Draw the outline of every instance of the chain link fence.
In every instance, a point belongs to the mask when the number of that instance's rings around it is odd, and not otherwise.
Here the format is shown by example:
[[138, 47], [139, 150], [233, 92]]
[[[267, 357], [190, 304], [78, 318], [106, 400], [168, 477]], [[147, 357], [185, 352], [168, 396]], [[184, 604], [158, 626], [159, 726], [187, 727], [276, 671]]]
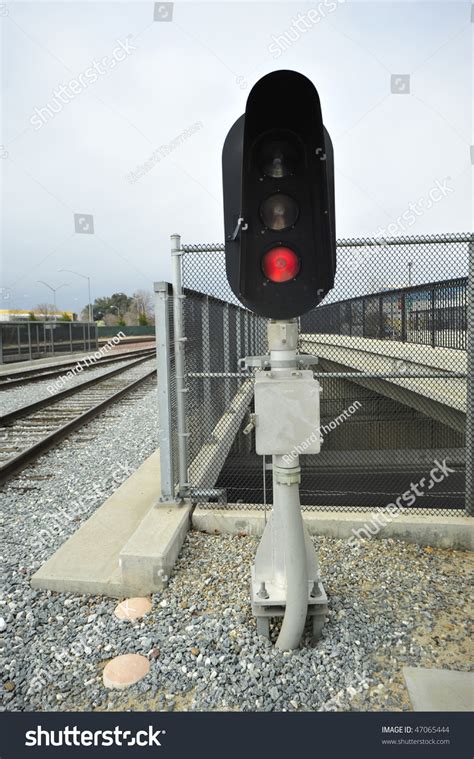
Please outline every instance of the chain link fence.
[[[336, 285], [323, 304], [300, 319], [300, 352], [317, 356], [313, 369], [321, 385], [321, 454], [300, 456], [302, 470], [301, 499], [303, 508], [345, 510], [383, 507], [416, 484], [419, 494], [412, 508], [427, 514], [439, 509], [462, 510], [465, 506], [467, 326], [467, 294], [470, 235], [453, 235], [383, 240], [339, 240]], [[231, 292], [226, 278], [224, 245], [183, 245], [178, 252], [184, 297], [181, 302], [186, 361], [186, 428], [177, 433], [187, 436], [189, 463], [187, 487], [194, 501], [211, 507], [217, 505], [263, 507], [272, 501], [271, 456], [265, 461], [255, 453], [254, 433], [246, 429], [253, 406], [253, 372], [239, 369], [239, 358], [267, 354], [266, 320], [242, 308]], [[450, 469], [438, 483], [430, 474], [439, 462]]]
[[48, 357], [72, 352], [95, 351], [98, 347], [98, 334], [97, 325], [93, 323], [30, 321], [0, 323], [0, 364]]

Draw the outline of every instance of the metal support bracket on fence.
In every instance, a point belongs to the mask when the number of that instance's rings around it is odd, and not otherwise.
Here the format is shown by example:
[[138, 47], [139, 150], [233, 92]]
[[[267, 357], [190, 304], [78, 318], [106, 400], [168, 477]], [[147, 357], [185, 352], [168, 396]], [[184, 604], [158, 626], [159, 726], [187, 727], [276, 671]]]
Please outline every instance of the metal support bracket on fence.
[[[260, 356], [250, 356], [239, 359], [239, 369], [242, 371], [253, 368], [264, 369], [270, 368], [271, 363], [269, 355], [264, 355]], [[318, 357], [310, 354], [298, 354], [296, 363], [297, 363], [298, 368], [302, 368], [318, 364]], [[283, 366], [284, 362], [280, 362], [281, 366]], [[290, 365], [294, 365], [294, 362]]]

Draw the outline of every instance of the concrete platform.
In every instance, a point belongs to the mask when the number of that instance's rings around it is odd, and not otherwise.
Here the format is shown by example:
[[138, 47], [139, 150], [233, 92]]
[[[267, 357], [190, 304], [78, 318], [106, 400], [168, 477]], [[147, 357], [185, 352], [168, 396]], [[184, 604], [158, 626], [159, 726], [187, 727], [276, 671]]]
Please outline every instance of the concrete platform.
[[60, 592], [88, 593], [117, 597], [148, 594], [164, 587], [164, 576], [169, 576], [182, 544], [189, 524], [190, 505], [159, 504], [160, 480], [160, 460], [158, 449], [115, 492], [53, 555], [33, 576], [31, 582], [32, 587]]
[[[436, 516], [403, 513], [380, 529], [376, 536], [370, 538], [392, 538], [428, 546], [466, 550], [474, 550], [474, 519], [462, 515]], [[261, 536], [264, 528], [264, 510], [236, 508], [219, 509], [196, 507], [192, 516], [192, 524], [194, 529], [210, 533], [245, 534]], [[371, 510], [356, 512], [340, 512], [320, 510], [311, 512], [303, 512], [304, 521], [311, 535], [324, 535], [336, 538], [356, 538], [352, 530], [363, 529], [365, 524], [370, 524], [375, 511]]]
[[57, 353], [41, 358], [29, 360], [24, 360], [6, 363], [0, 365], [0, 375], [5, 374], [12, 375], [26, 371], [24, 370], [46, 368], [57, 363], [74, 365], [80, 360], [87, 356], [95, 354], [96, 348], [91, 348], [91, 351], [86, 351]]
[[318, 356], [321, 370], [332, 372], [348, 372], [356, 371], [380, 374], [400, 372], [400, 377], [385, 379], [351, 379], [362, 386], [400, 402], [436, 419], [462, 433], [465, 428], [466, 402], [466, 380], [461, 378], [409, 378], [402, 375], [411, 373], [434, 374], [444, 371], [463, 372], [467, 371], [467, 351], [403, 343], [396, 341], [322, 334], [303, 334], [300, 338], [300, 349]]
[[470, 672], [408, 667], [402, 669], [409, 695], [414, 711], [433, 712], [468, 711], [474, 711], [474, 673]]

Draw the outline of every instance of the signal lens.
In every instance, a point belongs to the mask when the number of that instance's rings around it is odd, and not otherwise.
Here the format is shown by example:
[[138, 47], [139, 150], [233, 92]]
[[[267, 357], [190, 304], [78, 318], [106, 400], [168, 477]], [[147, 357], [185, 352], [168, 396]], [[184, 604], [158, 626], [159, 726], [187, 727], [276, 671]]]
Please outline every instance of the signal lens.
[[277, 283], [282, 283], [294, 279], [300, 269], [300, 260], [297, 254], [291, 249], [287, 247], [279, 246], [268, 250], [263, 257], [262, 262], [262, 269], [266, 277], [271, 281]]
[[261, 152], [261, 166], [265, 175], [272, 178], [280, 179], [294, 173], [295, 167], [298, 160], [298, 155], [296, 149], [287, 140], [273, 140], [263, 145]]
[[294, 225], [298, 217], [298, 205], [292, 198], [286, 195], [278, 193], [270, 196], [262, 203], [260, 210], [260, 215], [263, 222], [266, 227], [272, 230], [278, 231], [286, 229]]

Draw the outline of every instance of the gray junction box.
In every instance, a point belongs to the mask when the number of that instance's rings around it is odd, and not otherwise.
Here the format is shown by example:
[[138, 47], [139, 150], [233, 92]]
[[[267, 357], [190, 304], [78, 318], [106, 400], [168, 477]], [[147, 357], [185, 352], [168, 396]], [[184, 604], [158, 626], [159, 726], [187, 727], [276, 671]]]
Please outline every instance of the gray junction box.
[[277, 372], [257, 372], [255, 383], [255, 420], [256, 452], [260, 455], [285, 455], [295, 450], [300, 454], [316, 454], [320, 452], [320, 386], [318, 381], [314, 379], [312, 370], [295, 371], [290, 376], [286, 373], [280, 377]]

